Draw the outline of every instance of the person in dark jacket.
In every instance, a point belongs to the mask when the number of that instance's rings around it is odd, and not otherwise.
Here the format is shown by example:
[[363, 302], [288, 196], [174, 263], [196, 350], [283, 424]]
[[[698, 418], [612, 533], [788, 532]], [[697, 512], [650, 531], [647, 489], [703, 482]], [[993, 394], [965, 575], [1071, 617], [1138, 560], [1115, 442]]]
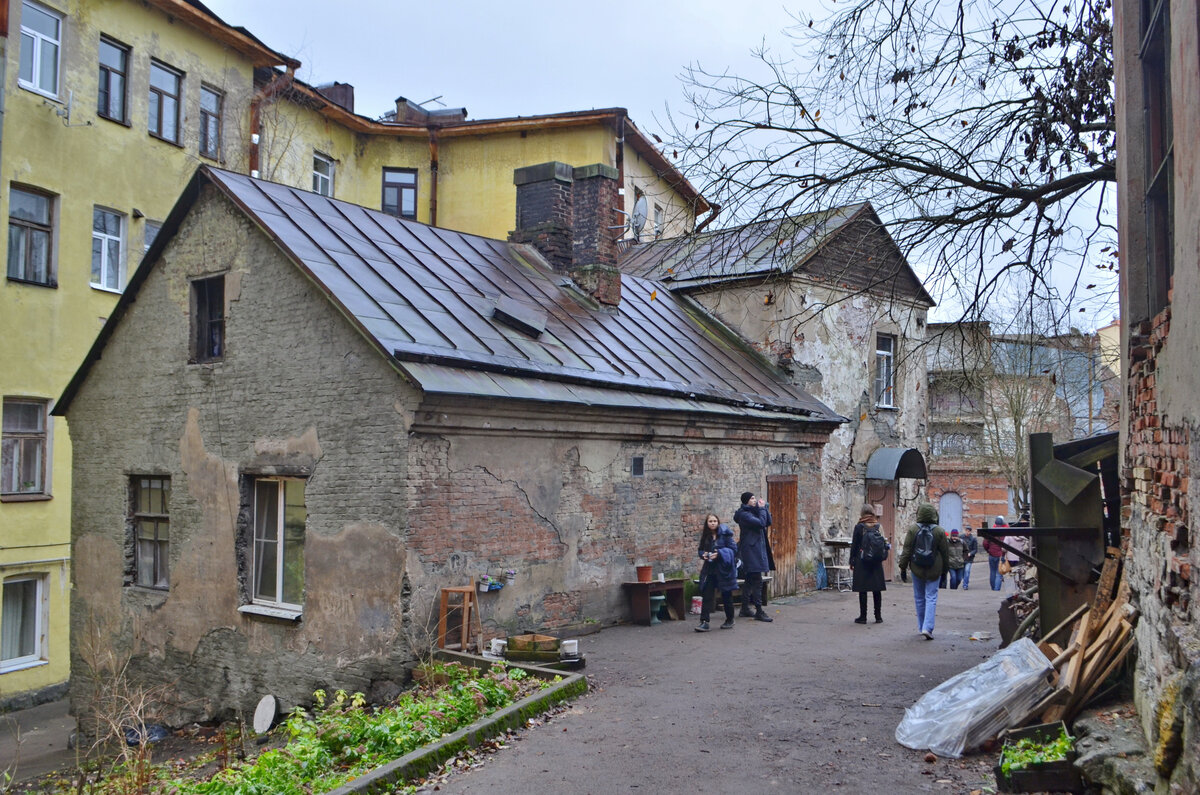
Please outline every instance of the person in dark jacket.
[[764, 501], [755, 497], [754, 492], [746, 491], [741, 496], [741, 505], [733, 516], [740, 529], [738, 546], [744, 580], [742, 587], [742, 616], [751, 617], [758, 621], [769, 622], [773, 620], [762, 608], [762, 574], [775, 569], [767, 531], [771, 524], [770, 510]]
[[962, 580], [965, 566], [965, 547], [957, 529], [952, 529], [948, 538], [949, 552], [947, 567], [949, 574], [949, 589], [957, 589]]
[[[1001, 591], [1003, 584], [1003, 576], [999, 571], [999, 565], [1006, 552], [1004, 548], [989, 538], [984, 538], [984, 548], [988, 555], [989, 571], [991, 591]], [[996, 516], [991, 529], [998, 530], [1008, 527], [1006, 519], [1002, 516]]]
[[[733, 619], [732, 592], [736, 587], [736, 544], [733, 540], [733, 532], [727, 525], [722, 524], [716, 514], [708, 513], [701, 531], [698, 548], [698, 555], [704, 561], [699, 578], [702, 601], [700, 624], [694, 629], [698, 632], [708, 632], [710, 616], [714, 604], [716, 591], [721, 590], [726, 616], [726, 621], [722, 628], [731, 628]], [[731, 558], [731, 568], [732, 584], [720, 577], [719, 566], [725, 557]], [[718, 548], [726, 550], [732, 548], [732, 553], [726, 555], [719, 552]], [[725, 544], [720, 543], [723, 537], [728, 538]], [[722, 584], [728, 585], [727, 590]]]
[[[898, 561], [902, 582], [907, 580], [906, 571], [911, 568], [913, 576], [913, 593], [919, 632], [928, 640], [933, 640], [933, 635], [939, 582], [949, 557], [949, 548], [945, 530], [937, 525], [938, 515], [936, 508], [929, 503], [922, 503], [917, 507], [916, 523], [909, 527], [906, 533], [901, 554]], [[913, 559], [914, 548], [917, 534], [922, 525], [932, 526], [934, 562], [927, 566], [918, 565]]]
[[881, 609], [882, 601], [882, 592], [886, 587], [882, 562], [869, 563], [862, 560], [863, 537], [869, 529], [879, 530], [880, 526], [872, 505], [863, 504], [860, 513], [860, 518], [853, 531], [849, 557], [849, 564], [852, 570], [852, 590], [859, 595], [859, 614], [854, 623], [867, 624], [867, 592], [872, 593], [875, 623], [882, 623]]
[[962, 581], [962, 586], [963, 590], [969, 590], [969, 579], [974, 559], [978, 551], [978, 538], [973, 534], [970, 526], [964, 526], [963, 544], [964, 548], [964, 565]]

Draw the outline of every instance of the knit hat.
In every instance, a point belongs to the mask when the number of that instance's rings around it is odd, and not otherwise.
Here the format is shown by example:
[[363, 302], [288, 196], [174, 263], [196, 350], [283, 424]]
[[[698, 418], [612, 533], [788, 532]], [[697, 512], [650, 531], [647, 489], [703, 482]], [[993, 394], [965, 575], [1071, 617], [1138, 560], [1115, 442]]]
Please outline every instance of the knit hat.
[[745, 505], [754, 497], [754, 493], [749, 491], [741, 493], [741, 504]]
[[958, 536], [959, 534], [959, 530], [957, 529], [952, 529], [951, 532], [951, 536]]
[[1008, 527], [1007, 520], [1002, 516], [996, 516], [994, 522], [994, 526], [999, 527]]

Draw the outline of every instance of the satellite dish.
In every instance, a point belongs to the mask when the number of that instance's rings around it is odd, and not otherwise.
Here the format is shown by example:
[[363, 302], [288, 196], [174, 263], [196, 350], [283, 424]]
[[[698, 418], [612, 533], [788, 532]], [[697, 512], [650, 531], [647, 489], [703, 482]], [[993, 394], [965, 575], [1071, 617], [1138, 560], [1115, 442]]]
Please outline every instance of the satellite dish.
[[640, 234], [646, 223], [647, 219], [647, 200], [643, 194], [637, 197], [630, 221], [631, 228], [634, 233], [635, 238], [640, 238]]

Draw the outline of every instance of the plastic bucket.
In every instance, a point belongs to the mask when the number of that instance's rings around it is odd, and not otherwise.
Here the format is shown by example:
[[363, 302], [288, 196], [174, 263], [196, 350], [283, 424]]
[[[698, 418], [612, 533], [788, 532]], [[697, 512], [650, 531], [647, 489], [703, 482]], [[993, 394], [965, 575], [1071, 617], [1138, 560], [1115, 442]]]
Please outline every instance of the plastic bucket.
[[692, 596], [690, 614], [702, 614], [703, 598], [700, 596]]

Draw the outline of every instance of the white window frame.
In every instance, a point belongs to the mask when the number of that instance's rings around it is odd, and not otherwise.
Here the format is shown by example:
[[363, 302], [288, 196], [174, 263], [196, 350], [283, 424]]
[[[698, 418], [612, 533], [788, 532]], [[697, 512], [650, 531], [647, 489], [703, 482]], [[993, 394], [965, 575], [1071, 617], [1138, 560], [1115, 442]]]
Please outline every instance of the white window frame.
[[[883, 333], [876, 333], [874, 390], [875, 406], [892, 409], [896, 406], [895, 397], [896, 376], [895, 367], [895, 358], [898, 339], [895, 335]], [[890, 344], [886, 350], [882, 344], [885, 339]]]
[[[54, 10], [30, 0], [22, 0], [22, 22], [20, 32], [20, 50], [23, 54], [28, 46], [31, 53], [31, 72], [28, 79], [21, 74], [19, 56], [18, 63], [18, 86], [53, 99], [58, 99], [61, 77], [61, 56], [63, 32], [63, 15]], [[27, 27], [25, 12], [31, 9], [44, 13], [57, 21], [57, 39], [51, 38], [45, 34]], [[54, 47], [54, 83], [52, 91], [41, 87], [42, 80], [41, 69], [43, 48], [48, 46]]]
[[[19, 483], [19, 475], [21, 468], [23, 442], [32, 440], [41, 444], [38, 450], [38, 480], [31, 489], [18, 488], [13, 491], [3, 491], [4, 498], [36, 498], [49, 494], [50, 466], [50, 429], [51, 425], [48, 414], [49, 401], [31, 398], [5, 397], [0, 405], [0, 414], [4, 413], [10, 404], [37, 405], [40, 415], [39, 428], [35, 430], [0, 430], [0, 445], [6, 442], [16, 442], [16, 452], [11, 455], [10, 465], [14, 468], [14, 483]], [[0, 427], [4, 423], [0, 417]]]
[[46, 663], [47, 640], [45, 634], [47, 629], [46, 610], [47, 589], [45, 582], [45, 575], [36, 573], [16, 575], [5, 579], [0, 587], [0, 638], [5, 631], [3, 618], [4, 612], [4, 593], [10, 585], [31, 581], [35, 583], [34, 636], [34, 648], [31, 654], [0, 660], [0, 673], [5, 673]]
[[[251, 590], [250, 599], [252, 605], [264, 606], [298, 614], [302, 611], [302, 602], [289, 602], [284, 599], [284, 577], [285, 563], [297, 553], [289, 553], [285, 536], [287, 483], [298, 483], [306, 487], [306, 481], [301, 478], [255, 477], [252, 481], [251, 498], [253, 507], [250, 534], [251, 548], [249, 558], [251, 569], [249, 580]], [[276, 544], [275, 567], [275, 598], [260, 597], [260, 574], [259, 569], [260, 543], [259, 489], [261, 484], [274, 484], [276, 489], [275, 522], [272, 539], [263, 534], [263, 541]], [[305, 502], [305, 526], [307, 523], [307, 506]], [[303, 563], [303, 540], [300, 555]], [[301, 590], [304, 585], [302, 575]]]
[[[127, 227], [126, 216], [118, 211], [98, 205], [95, 205], [93, 214], [92, 248], [92, 271], [93, 279], [90, 284], [94, 288], [111, 292], [121, 292], [124, 275], [125, 245], [124, 240]], [[119, 220], [120, 229], [117, 235], [95, 228], [96, 213], [105, 213], [115, 217]], [[96, 272], [96, 243], [100, 244], [99, 282], [94, 279]], [[110, 261], [110, 244], [115, 241], [117, 245], [116, 264]]]
[[653, 209], [654, 217], [654, 233], [655, 239], [661, 238], [665, 230], [665, 216], [663, 206], [655, 204]]
[[[334, 190], [335, 170], [335, 161], [327, 155], [314, 150], [313, 157], [313, 185], [312, 190], [317, 194], [332, 198]], [[319, 166], [325, 166], [325, 172], [319, 171]]]

